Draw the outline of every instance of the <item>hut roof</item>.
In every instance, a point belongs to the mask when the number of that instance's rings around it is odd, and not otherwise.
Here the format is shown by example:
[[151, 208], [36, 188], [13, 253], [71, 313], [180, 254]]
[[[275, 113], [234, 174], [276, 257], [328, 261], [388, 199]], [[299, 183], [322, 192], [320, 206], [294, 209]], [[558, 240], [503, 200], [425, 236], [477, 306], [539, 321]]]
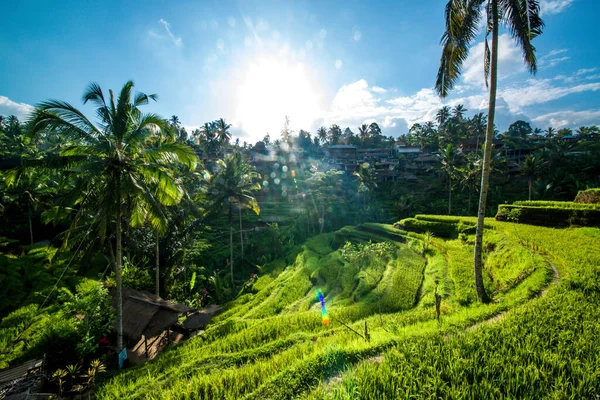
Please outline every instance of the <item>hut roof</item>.
[[[165, 300], [154, 294], [148, 292], [140, 291], [128, 288], [123, 288], [122, 296], [123, 300], [123, 334], [133, 342], [138, 342], [142, 335], [149, 337], [155, 336], [177, 323], [179, 314], [195, 311], [190, 307]], [[113, 289], [112, 291], [113, 305], [116, 309], [116, 297]]]
[[217, 314], [221, 311], [221, 307], [217, 305], [210, 305], [205, 308], [190, 315], [188, 317], [183, 324], [184, 328], [189, 329], [198, 329], [202, 328], [207, 325], [210, 320], [213, 316]]

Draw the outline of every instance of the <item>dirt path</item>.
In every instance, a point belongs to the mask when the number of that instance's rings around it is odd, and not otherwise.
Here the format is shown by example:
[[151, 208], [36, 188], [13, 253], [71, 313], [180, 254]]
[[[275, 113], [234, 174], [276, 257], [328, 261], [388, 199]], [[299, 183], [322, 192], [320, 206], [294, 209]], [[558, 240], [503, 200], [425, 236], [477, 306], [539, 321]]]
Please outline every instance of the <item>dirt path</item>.
[[[471, 332], [483, 327], [494, 324], [504, 319], [507, 314], [510, 310], [507, 310], [499, 313], [489, 318], [474, 324], [464, 329], [464, 332]], [[538, 292], [538, 298], [545, 297], [549, 289], [560, 282], [560, 273], [554, 264], [546, 258], [543, 259], [551, 268], [553, 273], [553, 277], [551, 281], [548, 285]], [[331, 377], [324, 382], [327, 385], [332, 385], [341, 382], [343, 377], [343, 372], [341, 372]], [[383, 354], [380, 353], [364, 360], [364, 362], [379, 364], [383, 362], [384, 358]], [[448, 339], [454, 335], [447, 335], [443, 338]]]
[[[465, 331], [473, 331], [480, 328], [484, 326], [488, 326], [497, 322], [503, 319], [510, 310], [506, 310], [492, 317], [474, 324], [465, 329]], [[545, 297], [549, 289], [560, 281], [560, 275], [557, 269], [554, 264], [547, 259], [543, 259], [551, 268], [553, 272], [553, 276], [552, 280], [548, 285], [538, 292], [538, 297]]]

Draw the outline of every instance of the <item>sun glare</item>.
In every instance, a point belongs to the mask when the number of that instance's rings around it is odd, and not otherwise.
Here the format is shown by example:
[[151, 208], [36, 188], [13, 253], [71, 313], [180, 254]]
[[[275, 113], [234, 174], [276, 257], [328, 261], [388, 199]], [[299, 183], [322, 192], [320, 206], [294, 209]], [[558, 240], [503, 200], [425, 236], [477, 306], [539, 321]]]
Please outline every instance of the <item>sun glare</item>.
[[319, 106], [320, 98], [305, 66], [301, 63], [284, 61], [272, 58], [260, 58], [248, 64], [243, 82], [238, 88], [237, 98], [236, 121], [243, 121], [243, 129], [251, 135], [253, 140], [261, 140], [268, 131], [273, 139], [278, 138], [287, 115], [290, 119], [291, 127], [296, 131], [301, 128], [309, 131], [314, 120], [319, 117], [320, 108]]

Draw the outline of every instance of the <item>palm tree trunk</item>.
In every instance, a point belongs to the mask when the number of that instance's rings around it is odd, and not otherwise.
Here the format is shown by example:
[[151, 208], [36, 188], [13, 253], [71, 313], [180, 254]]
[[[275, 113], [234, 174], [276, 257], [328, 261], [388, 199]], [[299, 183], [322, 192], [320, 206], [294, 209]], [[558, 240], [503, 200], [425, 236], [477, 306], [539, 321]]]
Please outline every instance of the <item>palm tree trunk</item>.
[[452, 185], [451, 178], [449, 175], [449, 183], [448, 181], [449, 189], [449, 196], [448, 201], [449, 199], [448, 206], [448, 215], [451, 215], [452, 197], [452, 190], [451, 183]]
[[120, 184], [121, 178], [119, 174], [117, 175], [116, 206], [116, 239], [115, 274], [117, 298], [117, 352], [120, 352], [123, 348], [123, 317], [122, 294], [122, 249], [121, 226], [121, 201]]
[[472, 192], [472, 191], [469, 187], [468, 192], [468, 213], [470, 216], [471, 208]]
[[160, 262], [159, 261], [159, 231], [155, 229], [155, 284], [155, 291], [157, 296], [159, 296], [159, 286], [160, 280], [159, 271], [160, 273], [159, 266]]
[[28, 201], [27, 203], [28, 213], [28, 219], [30, 235], [30, 244], [33, 245], [34, 241], [33, 235], [32, 220], [32, 215], [31, 206]]
[[243, 235], [242, 218], [242, 214], [241, 210], [242, 208], [240, 203], [239, 205], [239, 224], [240, 234], [241, 250], [241, 254], [242, 260], [244, 257], [244, 246]]
[[531, 201], [532, 185], [532, 180], [530, 177], [528, 180], [528, 200]]
[[230, 228], [230, 272], [232, 287], [232, 289], [234, 285], [233, 268], [233, 238], [232, 217], [232, 204], [230, 201], [229, 206], [229, 214], [228, 216]]
[[494, 133], [494, 124], [497, 81], [498, 53], [498, 5], [497, 0], [492, 0], [492, 14], [493, 24], [492, 37], [490, 85], [488, 116], [488, 123], [486, 129], [486, 135], [481, 185], [480, 196], [474, 253], [474, 277], [477, 296], [480, 302], [486, 303], [490, 300], [485, 290], [482, 273], [482, 246], [487, 195], [489, 185], [490, 165]]

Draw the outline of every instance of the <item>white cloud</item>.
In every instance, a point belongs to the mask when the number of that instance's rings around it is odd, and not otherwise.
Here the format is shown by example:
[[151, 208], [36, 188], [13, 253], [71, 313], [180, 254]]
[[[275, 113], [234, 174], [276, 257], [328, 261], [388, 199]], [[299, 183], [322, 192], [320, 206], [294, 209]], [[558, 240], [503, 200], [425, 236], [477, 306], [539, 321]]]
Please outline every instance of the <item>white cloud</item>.
[[571, 94], [592, 91], [596, 91], [600, 90], [600, 82], [583, 84], [579, 84], [572, 86], [554, 86], [549, 79], [540, 80], [536, 79], [529, 79], [526, 85], [516, 85], [500, 91], [500, 96], [508, 103], [510, 112], [520, 112], [525, 107], [543, 103], [561, 98]]
[[362, 34], [357, 25], [352, 28], [353, 32], [353, 40], [356, 41], [360, 41], [362, 36]]
[[569, 49], [554, 49], [547, 54], [541, 57], [538, 62], [538, 66], [541, 68], [550, 68], [555, 66], [562, 62], [570, 59], [570, 57], [564, 55]]
[[338, 59], [338, 60], [335, 61], [335, 68], [339, 70], [340, 69], [341, 69], [343, 64], [342, 61]]
[[29, 104], [23, 103], [18, 103], [11, 100], [8, 97], [0, 95], [0, 114], [5, 116], [14, 115], [20, 119], [20, 120], [24, 120], [35, 108]]
[[169, 37], [177, 47], [181, 47], [183, 46], [182, 39], [181, 37], [175, 37], [171, 30], [170, 24], [165, 20], [161, 18], [158, 22], [163, 25]]
[[[498, 79], [500, 80], [512, 75], [525, 71], [525, 66], [522, 60], [522, 55], [514, 40], [507, 34], [503, 34], [499, 36], [498, 49]], [[464, 64], [462, 75], [465, 83], [470, 85], [474, 85], [480, 88], [485, 87], [484, 72], [484, 54], [485, 46], [484, 42], [480, 42], [471, 48], [467, 59]]]
[[216, 48], [217, 48], [219, 52], [223, 53], [224, 52], [225, 44], [223, 40], [222, 39], [218, 39], [216, 44]]
[[555, 128], [561, 128], [565, 127], [574, 128], [581, 126], [594, 125], [600, 125], [600, 110], [591, 110], [579, 111], [565, 110], [541, 115], [533, 119], [534, 123], [540, 126], [551, 126]]
[[542, 16], [547, 15], [557, 14], [562, 12], [572, 4], [576, 0], [540, 0], [540, 12]]
[[236, 26], [236, 19], [234, 17], [230, 16], [228, 19], [228, 24], [230, 28], [235, 28]]
[[594, 72], [598, 70], [597, 66], [592, 68], [585, 69], [579, 69], [576, 73], [575, 75], [578, 76], [589, 74]]
[[[403, 126], [411, 127], [414, 123], [434, 120], [436, 112], [444, 105], [454, 106], [461, 103], [472, 113], [487, 112], [489, 97], [487, 90], [472, 86], [459, 93], [454, 93], [443, 102], [432, 89], [424, 88], [411, 95], [390, 97], [390, 91], [376, 86], [370, 87], [366, 80], [362, 79], [351, 84], [344, 85], [339, 89], [332, 102], [331, 108], [324, 118], [327, 125], [334, 123], [344, 126], [356, 126], [365, 120], [375, 120], [387, 128], [392, 128], [393, 134], [406, 133], [406, 130], [402, 131]], [[518, 118], [528, 120], [529, 107], [559, 99], [577, 93], [600, 91], [600, 82], [591, 82], [581, 77], [576, 80], [577, 72], [570, 76], [551, 79], [530, 79], [524, 82], [499, 88], [496, 107], [499, 123]], [[570, 114], [570, 119], [559, 113], [551, 116], [556, 126], [573, 123], [581, 125], [585, 121], [592, 121], [593, 115], [586, 118], [586, 114]], [[581, 75], [594, 71], [584, 71]]]

